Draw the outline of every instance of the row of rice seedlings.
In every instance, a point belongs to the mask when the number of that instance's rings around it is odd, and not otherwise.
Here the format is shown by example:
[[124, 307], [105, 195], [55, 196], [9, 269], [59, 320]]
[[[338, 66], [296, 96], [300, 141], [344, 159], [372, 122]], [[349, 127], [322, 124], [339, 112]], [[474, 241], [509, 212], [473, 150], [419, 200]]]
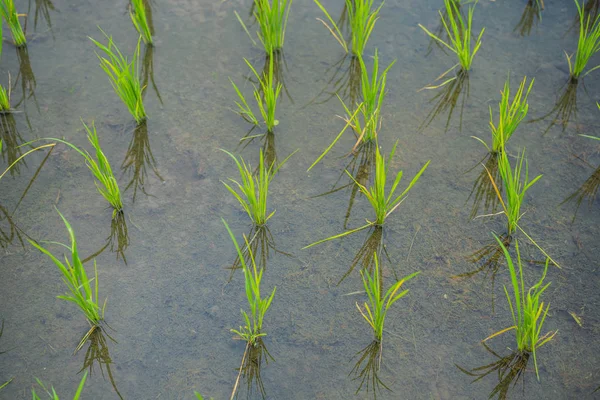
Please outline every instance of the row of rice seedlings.
[[142, 93], [144, 89], [141, 85], [139, 67], [140, 47], [141, 37], [139, 38], [133, 55], [130, 59], [123, 55], [113, 41], [112, 36], [107, 35], [104, 31], [100, 29], [108, 41], [108, 45], [106, 46], [90, 37], [90, 40], [103, 52], [105, 56], [96, 53], [101, 67], [109, 77], [112, 87], [126, 106], [138, 124], [143, 122], [147, 117], [143, 103]]
[[[253, 94], [261, 115], [268, 131], [270, 134], [279, 123], [275, 116], [277, 101], [281, 92], [282, 84], [275, 81], [274, 74], [274, 64], [273, 57], [269, 57], [269, 66], [268, 71], [263, 71], [262, 77], [246, 58], [244, 60], [258, 81], [258, 86], [253, 84], [254, 89]], [[234, 82], [230, 80], [241, 102], [236, 102], [238, 109], [238, 113], [247, 121], [255, 125], [259, 125], [259, 122], [244, 96]]]
[[551, 341], [558, 331], [548, 332], [542, 335], [541, 333], [550, 305], [544, 306], [541, 296], [551, 283], [543, 284], [551, 259], [547, 258], [542, 276], [538, 282], [526, 291], [523, 275], [523, 268], [517, 239], [515, 245], [518, 271], [507, 249], [500, 238], [495, 237], [504, 252], [511, 278], [512, 299], [505, 284], [504, 290], [512, 316], [513, 325], [489, 336], [485, 341], [514, 329], [519, 357], [524, 353], [529, 353], [533, 356], [536, 375], [539, 381], [539, 374], [536, 349]]
[[131, 0], [130, 15], [132, 21], [136, 29], [143, 39], [145, 44], [149, 45], [153, 44], [151, 28], [146, 14], [146, 7], [145, 0]]
[[458, 67], [464, 74], [471, 69], [474, 57], [480, 48], [482, 43], [481, 41], [485, 28], [482, 28], [473, 45], [472, 41], [473, 33], [472, 21], [476, 2], [468, 8], [467, 20], [465, 21], [459, 7], [454, 0], [445, 0], [445, 13], [439, 11], [442, 23], [448, 37], [448, 41], [445, 41], [420, 24], [419, 25], [430, 37], [446, 48], [455, 53], [459, 62], [449, 69], [437, 78], [437, 80], [445, 79], [438, 85], [432, 85], [427, 88], [437, 88], [445, 85], [456, 79], [456, 76], [445, 80], [446, 75]]
[[[19, 17], [23, 14], [18, 14], [15, 7], [14, 0], [0, 0], [0, 13], [2, 17], [7, 23], [10, 29], [14, 42], [17, 47], [22, 47], [26, 45], [26, 38], [23, 30], [19, 21]], [[1, 28], [1, 21], [0, 23], [0, 30]]]
[[[370, 77], [362, 56], [358, 57], [361, 67], [361, 77], [362, 103], [348, 106], [338, 96], [346, 113], [347, 117], [341, 117], [346, 123], [344, 127], [333, 141], [313, 163], [308, 170], [309, 172], [327, 154], [340, 139], [349, 126], [351, 127], [356, 137], [356, 142], [352, 150], [354, 152], [362, 145], [376, 142], [378, 133], [382, 123], [381, 112], [382, 105], [385, 98], [387, 74], [396, 61], [392, 61], [388, 67], [379, 74], [379, 58], [377, 49], [376, 48], [373, 60], [373, 67]], [[356, 109], [351, 108], [356, 105]]]
[[120, 188], [118, 184], [108, 160], [101, 148], [94, 122], [93, 121], [91, 130], [82, 120], [83, 125], [87, 133], [87, 137], [95, 152], [96, 159], [86, 150], [82, 150], [69, 142], [55, 138], [50, 138], [50, 140], [54, 140], [68, 145], [84, 157], [86, 164], [96, 179], [96, 186], [101, 195], [106, 199], [113, 208], [113, 219], [123, 212], [123, 206]]
[[383, 1], [377, 8], [374, 8], [374, 0], [345, 0], [345, 9], [347, 13], [347, 19], [350, 30], [350, 48], [341, 30], [344, 28], [338, 25], [325, 8], [318, 0], [314, 0], [318, 7], [322, 10], [329, 22], [329, 24], [322, 19], [318, 18], [325, 26], [344, 49], [347, 54], [350, 50], [355, 57], [362, 56], [365, 48], [374, 28], [376, 22], [379, 17], [379, 13], [384, 3]]
[[[51, 400], [60, 400], [58, 395], [53, 387], [48, 388], [36, 377], [36, 381], [40, 387], [41, 387]], [[84, 387], [87, 378], [88, 372], [86, 371], [83, 376], [79, 384], [75, 394], [72, 400], [78, 400], [80, 397]], [[33, 400], [41, 400], [41, 399], [34, 389], [32, 389]]]
[[[584, 11], [578, 0], [574, 0], [578, 10], [579, 18], [579, 36], [576, 53], [569, 55], [565, 52], [569, 69], [571, 82], [576, 83], [580, 77], [582, 78], [596, 69], [600, 68], [600, 65], [592, 68], [583, 73], [591, 57], [600, 50], [600, 15], [596, 16], [592, 19], [592, 15], [588, 14], [586, 18]], [[573, 62], [573, 55], [575, 58]]]
[[387, 161], [377, 147], [375, 157], [375, 174], [373, 184], [368, 188], [355, 180], [350, 173], [346, 172], [354, 181], [360, 191], [367, 199], [371, 205], [375, 213], [375, 219], [371, 221], [366, 219], [366, 224], [360, 227], [320, 240], [309, 245], [303, 248], [308, 248], [327, 241], [340, 238], [373, 226], [383, 226], [387, 217], [399, 207], [406, 197], [408, 193], [417, 182], [428, 166], [430, 162], [429, 160], [414, 177], [404, 191], [397, 195], [396, 192], [403, 175], [402, 171], [398, 172], [388, 193], [386, 193], [386, 188], [388, 176], [390, 175], [389, 168], [397, 146], [397, 141], [391, 151]]
[[[271, 57], [274, 53], [282, 51], [285, 39], [285, 35], [289, 14], [291, 8], [292, 0], [254, 0], [254, 16], [259, 25], [260, 30], [257, 34], [258, 39], [262, 44], [267, 55]], [[253, 43], [256, 43], [252, 37], [246, 26], [236, 11], [236, 16]]]
[[33, 240], [29, 239], [30, 244], [49, 257], [58, 268], [63, 276], [63, 280], [69, 290], [69, 292], [57, 297], [75, 304], [82, 311], [91, 327], [81, 340], [75, 351], [78, 351], [84, 344], [88, 338], [100, 325], [104, 318], [104, 313], [106, 305], [106, 299], [101, 309], [99, 301], [98, 276], [96, 264], [94, 261], [94, 277], [89, 279], [82, 261], [79, 255], [77, 247], [77, 243], [74, 231], [64, 216], [57, 210], [68, 232], [71, 242], [70, 246], [65, 244], [57, 243], [66, 248], [70, 251], [71, 261], [65, 255], [64, 264], [48, 250]]
[[270, 165], [265, 164], [264, 157], [261, 149], [257, 175], [255, 175], [250, 165], [244, 161], [240, 156], [239, 160], [235, 155], [225, 150], [222, 150], [232, 158], [238, 167], [241, 183], [231, 178], [229, 180], [233, 185], [223, 181], [223, 183], [230, 193], [236, 198], [255, 226], [263, 226], [274, 215], [275, 210], [267, 215], [267, 205], [269, 186], [275, 175], [280, 169], [294, 153], [291, 154], [276, 167], [274, 163]]

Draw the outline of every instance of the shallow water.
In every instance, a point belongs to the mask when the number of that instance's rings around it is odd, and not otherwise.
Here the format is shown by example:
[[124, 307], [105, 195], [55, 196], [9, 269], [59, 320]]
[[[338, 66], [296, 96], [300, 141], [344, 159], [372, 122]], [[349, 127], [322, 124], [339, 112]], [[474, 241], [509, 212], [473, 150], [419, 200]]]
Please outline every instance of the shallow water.
[[[231, 109], [236, 99], [228, 77], [240, 83], [247, 74], [244, 56], [259, 68], [265, 60], [259, 48], [253, 48], [233, 13], [247, 14], [251, 1], [172, 0], [152, 3], [155, 29], [154, 78], [164, 106], [150, 86], [145, 97], [149, 145], [156, 164], [146, 166], [145, 192], [129, 190], [124, 193], [129, 242], [122, 260], [109, 247], [97, 257], [101, 298], [108, 298], [106, 318], [116, 343], [108, 341], [114, 383], [124, 399], [190, 399], [194, 389], [220, 400], [230, 395], [245, 348], [228, 330], [241, 324], [240, 307], [246, 307], [241, 273], [229, 280], [235, 251], [219, 218], [225, 218], [238, 237], [250, 231], [249, 220], [219, 181], [236, 175], [235, 165], [220, 149], [236, 150], [256, 165], [260, 138], [241, 150], [238, 144], [249, 128]], [[406, 284], [411, 292], [388, 313], [380, 378], [393, 392], [381, 391], [381, 399], [485, 399], [496, 383], [494, 374], [474, 384], [454, 364], [470, 369], [494, 361], [479, 341], [512, 323], [501, 287], [510, 281], [502, 268], [493, 286], [483, 273], [468, 279], [452, 278], [476, 268], [465, 259], [504, 228], [502, 217], [470, 219], [471, 203], [466, 201], [480, 169], [471, 170], [487, 153], [471, 135], [489, 141], [488, 106], [497, 107], [499, 93], [509, 71], [514, 86], [525, 75], [537, 79], [529, 99], [529, 119], [549, 113], [568, 75], [563, 50], [573, 51], [577, 33], [569, 30], [577, 11], [570, 1], [547, 0], [541, 23], [523, 38], [514, 32], [526, 2], [480, 1], [475, 12], [476, 31], [485, 26], [483, 44], [475, 59], [460, 131], [457, 108], [446, 133], [444, 114], [419, 131], [431, 108], [432, 91], [420, 91], [456, 61], [436, 48], [427, 56], [429, 41], [417, 24], [435, 28], [440, 1], [388, 0], [367, 47], [368, 55], [378, 47], [382, 65], [398, 60], [389, 73], [380, 142], [385, 154], [397, 140], [398, 152], [391, 166], [411, 178], [428, 159], [433, 162], [385, 227], [385, 241], [392, 263], [385, 263], [385, 277], [403, 276], [420, 269], [421, 275]], [[289, 94], [279, 103], [275, 147], [279, 160], [299, 148], [273, 181], [269, 207], [278, 211], [268, 223], [277, 248], [294, 256], [272, 252], [263, 282], [266, 291], [276, 285], [277, 294], [265, 322], [265, 344], [275, 361], [263, 366], [261, 375], [268, 399], [339, 399], [371, 397], [349, 375], [355, 354], [369, 344], [373, 336], [355, 307], [362, 287], [357, 269], [337, 285], [369, 232], [365, 231], [303, 251], [302, 246], [343, 231], [350, 190], [314, 197], [332, 189], [345, 166], [353, 140], [348, 134], [319, 165], [307, 174], [306, 170], [344, 125], [335, 115], [344, 112], [336, 98], [322, 104], [310, 103], [327, 85], [328, 69], [344, 56], [341, 48], [317, 20], [322, 12], [309, 0], [298, 0], [293, 4], [286, 36], [284, 76]], [[544, 330], [559, 330], [554, 340], [538, 351], [541, 383], [536, 381], [531, 364], [524, 380], [509, 393], [511, 398], [593, 398], [592, 391], [600, 384], [598, 283], [598, 202], [583, 202], [574, 219], [575, 204], [559, 204], [584, 183], [600, 163], [597, 143], [576, 134], [597, 134], [599, 72], [588, 75], [578, 93], [578, 116], [564, 131], [557, 125], [543, 135], [551, 120], [522, 124], [508, 145], [513, 155], [526, 146], [531, 175], [544, 174], [527, 196], [522, 226], [564, 267], [549, 269], [546, 299], [552, 305]], [[137, 38], [123, 0], [105, 7], [96, 2], [55, 0], [51, 31], [41, 18], [33, 34], [35, 1], [30, 11], [28, 52], [36, 83], [34, 93], [13, 117], [22, 142], [41, 137], [61, 137], [89, 149], [80, 120], [96, 122], [101, 144], [115, 170], [119, 170], [134, 134], [132, 120], [101, 70], [88, 37], [101, 38], [97, 25], [111, 33], [122, 51], [132, 52]], [[1, 399], [27, 399], [36, 377], [53, 385], [61, 396], [71, 396], [79, 381], [85, 353], [71, 354], [88, 326], [73, 305], [55, 298], [65, 290], [57, 269], [40, 253], [15, 239], [3, 249], [0, 273], [0, 317], [6, 321], [0, 347], [0, 383], [15, 378], [0, 394]], [[111, 232], [111, 216], [79, 154], [57, 144], [20, 204], [20, 199], [45, 156], [41, 151], [29, 157], [18, 173], [3, 179], [0, 203], [25, 235], [37, 240], [67, 241], [67, 234], [53, 206], [61, 210], [76, 232], [81, 255], [92, 255], [104, 247]], [[12, 100], [21, 98], [19, 63], [13, 47], [5, 42], [0, 74], [5, 85], [9, 70], [15, 87]], [[86, 385], [83, 398], [118, 399], [109, 379], [96, 368]], [[356, 199], [347, 227], [358, 227], [373, 213], [364, 198]], [[504, 356], [514, 344], [510, 333], [490, 342], [493, 349]], [[322, 1], [334, 17], [340, 14], [342, 2]], [[529, 283], [538, 278], [542, 268], [534, 265], [525, 272]], [[122, 190], [131, 180], [131, 171], [117, 173]], [[255, 388], [249, 395], [243, 380], [239, 397], [262, 398]], [[528, 258], [543, 258], [530, 244], [525, 249]], [[583, 317], [580, 328], [569, 312]], [[26, 10], [27, 2], [17, 1], [17, 9]], [[1, 228], [10, 228], [4, 217]]]

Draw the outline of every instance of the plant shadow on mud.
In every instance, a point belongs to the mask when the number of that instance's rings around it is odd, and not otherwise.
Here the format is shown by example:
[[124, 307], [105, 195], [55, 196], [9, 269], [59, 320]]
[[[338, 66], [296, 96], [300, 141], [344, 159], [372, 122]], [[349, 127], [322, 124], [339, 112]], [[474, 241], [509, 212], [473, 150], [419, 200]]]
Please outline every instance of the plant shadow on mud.
[[459, 370], [468, 375], [475, 378], [472, 383], [476, 382], [493, 373], [497, 373], [498, 384], [493, 389], [489, 396], [490, 399], [496, 396], [499, 400], [503, 400], [507, 399], [510, 388], [515, 386], [521, 380], [523, 384], [523, 393], [525, 389], [523, 376], [526, 369], [531, 353], [526, 351], [514, 351], [506, 356], [501, 356], [495, 352], [484, 342], [482, 344], [488, 352], [494, 356], [497, 360], [491, 363], [469, 370], [466, 369], [456, 364], [455, 365]]
[[89, 369], [89, 376], [92, 376], [95, 363], [98, 366], [104, 379], [106, 379], [104, 372], [105, 370], [111, 384], [115, 392], [119, 397], [122, 400], [123, 398], [118, 389], [111, 369], [112, 359], [110, 355], [107, 338], [114, 343], [117, 343], [101, 326], [91, 332], [86, 341], [89, 342], [84, 358], [84, 362], [82, 367], [79, 372], [80, 373], [86, 369]]

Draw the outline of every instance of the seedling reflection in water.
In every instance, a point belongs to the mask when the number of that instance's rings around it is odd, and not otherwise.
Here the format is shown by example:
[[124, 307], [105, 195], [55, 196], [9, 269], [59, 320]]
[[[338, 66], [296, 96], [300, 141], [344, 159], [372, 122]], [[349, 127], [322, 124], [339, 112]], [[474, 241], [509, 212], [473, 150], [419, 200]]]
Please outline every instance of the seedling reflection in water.
[[87, 337], [87, 341], [89, 344], [85, 354], [83, 365], [79, 372], [82, 373], [85, 369], [89, 369], [85, 373], [93, 374], [94, 365], [96, 362], [103, 376], [104, 376], [104, 370], [106, 370], [110, 383], [121, 400], [123, 398], [118, 389], [111, 369], [112, 359], [109, 352], [107, 337], [114, 343], [118, 343], [102, 328], [98, 328]]
[[351, 51], [353, 56], [359, 57], [363, 55], [367, 43], [374, 28], [376, 22], [379, 17], [379, 13], [384, 3], [383, 1], [377, 8], [374, 8], [374, 0], [345, 0], [345, 4], [344, 9], [347, 14], [347, 20], [350, 31], [350, 46], [347, 42], [343, 33], [344, 24], [336, 23], [329, 13], [318, 0], [314, 0], [317, 5], [323, 12], [329, 22], [329, 24], [322, 19], [316, 18], [325, 25], [325, 26], [347, 53]]
[[[63, 263], [48, 250], [32, 240], [28, 239], [31, 244], [40, 251], [48, 256], [58, 268], [63, 275], [63, 279], [69, 290], [66, 294], [57, 297], [76, 304], [86, 317], [91, 327], [80, 343], [76, 350], [80, 349], [85, 341], [100, 325], [104, 318], [104, 311], [106, 304], [106, 299], [101, 309], [98, 300], [98, 272], [94, 261], [94, 277], [90, 279], [87, 275], [77, 249], [77, 244], [74, 232], [70, 225], [61, 213], [57, 210], [66, 227], [70, 237], [71, 245], [61, 245], [67, 248], [71, 254], [71, 262], [65, 255], [65, 262]], [[94, 286], [90, 285], [94, 280]]]
[[528, 0], [522, 15], [518, 23], [514, 28], [514, 32], [518, 32], [523, 37], [529, 35], [533, 26], [537, 26], [537, 24], [541, 21], [542, 17], [541, 13], [544, 8], [543, 0]]
[[[403, 175], [402, 171], [398, 172], [388, 193], [386, 193], [386, 186], [390, 164], [396, 149], [397, 142], [393, 147], [386, 163], [377, 146], [375, 160], [375, 177], [372, 185], [368, 188], [355, 180], [354, 182], [358, 187], [360, 191], [367, 199], [375, 212], [375, 219], [372, 221], [366, 220], [367, 224], [362, 226], [328, 238], [317, 241], [305, 247], [305, 249], [324, 242], [342, 237], [373, 226], [383, 226], [387, 217], [399, 207], [406, 197], [410, 190], [416, 183], [429, 165], [430, 161], [427, 162], [415, 176], [404, 191], [396, 196], [396, 191]], [[346, 171], [346, 172], [354, 181], [354, 177]]]
[[104, 45], [90, 37], [90, 40], [105, 54], [102, 56], [96, 52], [97, 56], [100, 61], [100, 65], [109, 78], [114, 90], [126, 106], [138, 124], [145, 120], [147, 116], [144, 108], [142, 94], [143, 88], [140, 81], [139, 63], [141, 35], [138, 40], [136, 48], [130, 60], [122, 54], [110, 36], [100, 29], [102, 33], [108, 41], [108, 45]]

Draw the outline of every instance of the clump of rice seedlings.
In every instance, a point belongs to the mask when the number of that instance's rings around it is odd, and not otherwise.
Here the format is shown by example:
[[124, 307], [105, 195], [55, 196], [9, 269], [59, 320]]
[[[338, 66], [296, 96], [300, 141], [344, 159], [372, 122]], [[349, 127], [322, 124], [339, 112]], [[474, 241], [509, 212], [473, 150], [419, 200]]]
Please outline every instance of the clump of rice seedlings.
[[537, 25], [539, 21], [541, 21], [542, 17], [541, 13], [544, 8], [543, 0], [528, 0], [526, 6], [518, 23], [514, 28], [514, 32], [518, 32], [522, 36], [528, 36], [530, 33], [532, 28]]
[[596, 16], [592, 20], [592, 16], [588, 13], [587, 18], [584, 14], [584, 10], [577, 0], [575, 0], [579, 16], [579, 36], [577, 48], [573, 61], [573, 54], [569, 55], [565, 52], [568, 64], [571, 82], [576, 83], [580, 77], [582, 78], [596, 69], [600, 68], [600, 65], [592, 68], [583, 73], [591, 57], [600, 50], [600, 15]]
[[326, 155], [342, 136], [349, 126], [351, 127], [356, 137], [356, 142], [352, 150], [355, 151], [362, 145], [376, 142], [378, 133], [381, 126], [381, 109], [385, 96], [387, 74], [396, 61], [394, 60], [379, 76], [379, 63], [378, 50], [375, 51], [372, 73], [370, 77], [362, 57], [359, 57], [361, 68], [361, 76], [362, 102], [356, 105], [356, 109], [352, 109], [353, 105], [348, 106], [340, 99], [346, 113], [348, 117], [342, 118], [347, 123], [344, 127], [332, 142], [307, 170], [309, 171]]
[[[406, 197], [408, 193], [416, 183], [429, 165], [430, 161], [425, 164], [415, 176], [404, 191], [397, 196], [396, 192], [403, 175], [402, 170], [397, 173], [391, 188], [386, 194], [386, 187], [390, 164], [396, 149], [397, 143], [393, 146], [387, 162], [381, 154], [378, 147], [376, 150], [375, 161], [375, 174], [373, 183], [369, 188], [354, 180], [360, 191], [367, 199], [371, 205], [375, 213], [375, 219], [371, 221], [367, 220], [365, 225], [328, 238], [317, 241], [305, 247], [308, 248], [321, 243], [348, 235], [370, 227], [383, 226], [387, 217], [399, 207]], [[353, 179], [355, 178], [346, 171], [349, 176]]]
[[505, 151], [501, 152], [498, 161], [498, 168], [504, 185], [506, 197], [506, 201], [503, 200], [501, 195], [497, 193], [504, 212], [507, 218], [507, 235], [510, 236], [517, 231], [518, 223], [522, 216], [521, 210], [526, 192], [543, 176], [541, 174], [529, 181], [528, 168], [528, 164], [525, 158], [525, 149], [517, 158], [514, 168], [510, 164], [508, 157]]
[[544, 285], [544, 281], [550, 260], [547, 258], [542, 276], [538, 282], [526, 291], [523, 276], [523, 269], [519, 249], [518, 240], [515, 240], [518, 272], [508, 251], [497, 237], [498, 243], [503, 249], [508, 265], [511, 278], [512, 292], [512, 299], [505, 285], [504, 287], [505, 294], [510, 308], [513, 321], [513, 325], [489, 336], [485, 341], [509, 331], [514, 330], [517, 344], [517, 350], [519, 354], [528, 353], [533, 355], [536, 374], [539, 381], [539, 373], [537, 359], [537, 350], [553, 338], [558, 331], [541, 334], [542, 328], [549, 310], [549, 303], [545, 308], [541, 297], [545, 290], [549, 287], [550, 283]]
[[[43, 383], [39, 379], [35, 378], [38, 384], [46, 393], [51, 400], [60, 400], [58, 395], [52, 386], [48, 390]], [[81, 380], [74, 396], [72, 400], [78, 400], [80, 397], [87, 378], [88, 373], [85, 372]], [[41, 399], [36, 392], [35, 389], [32, 389], [33, 400], [41, 400]]]
[[490, 105], [490, 125], [492, 136], [492, 145], [490, 149], [484, 142], [480, 140], [490, 152], [497, 152], [504, 151], [505, 145], [511, 137], [521, 122], [526, 117], [529, 106], [527, 100], [533, 86], [535, 79], [532, 79], [525, 92], [527, 77], [524, 77], [514, 95], [512, 102], [510, 100], [510, 77], [506, 80], [503, 91], [501, 91], [502, 98], [499, 104], [499, 116], [497, 124], [494, 123], [494, 118], [492, 109]]
[[[444, 27], [444, 23], [448, 17], [448, 15], [446, 7], [444, 7], [438, 11], [441, 15], [439, 23], [433, 31], [434, 36], [441, 39], [445, 42], [449, 42], [449, 38], [447, 32]], [[441, 45], [440, 42], [432, 37], [430, 37], [430, 41], [428, 47], [426, 55], [427, 57], [433, 50], [434, 46], [435, 46], [442, 50], [447, 55], [446, 47]], [[462, 16], [461, 0], [452, 0], [457, 7], [458, 11]]]
[[153, 44], [152, 37], [152, 33], [148, 21], [146, 13], [146, 5], [144, 0], [131, 0], [130, 15], [132, 22], [136, 29], [143, 39], [144, 43], [151, 46]]
[[[262, 44], [267, 55], [273, 55], [274, 53], [282, 50], [284, 44], [286, 27], [292, 2], [292, 0], [254, 0], [254, 16], [259, 25], [260, 30], [257, 34], [258, 39]], [[236, 13], [238, 20], [252, 41], [255, 42], [239, 15]]]
[[[7, 23], [10, 29], [14, 42], [17, 47], [22, 47], [26, 45], [26, 38], [18, 18], [23, 15], [17, 13], [15, 5], [13, 0], [0, 0], [0, 13], [3, 18]], [[1, 29], [1, 23], [0, 26]]]
[[10, 102], [11, 87], [10, 86], [10, 76], [9, 78], [9, 82], [8, 89], [7, 89], [0, 85], [0, 113], [6, 113], [11, 111]]
[[[247, 265], [244, 257], [235, 237], [226, 222], [222, 219], [235, 247], [243, 268], [245, 280], [245, 290], [250, 310], [249, 315], [246, 311], [241, 310], [245, 325], [237, 330], [231, 328], [231, 332], [235, 333], [239, 338], [247, 342], [247, 346], [254, 346], [258, 339], [266, 335], [262, 328], [265, 315], [269, 308], [276, 292], [275, 287], [268, 297], [263, 298], [261, 294], [261, 290], [260, 286], [264, 270], [257, 268], [253, 255], [250, 252], [251, 265]], [[246, 248], [250, 249], [246, 236], [244, 238]]]
[[[430, 37], [446, 48], [455, 53], [458, 59], [458, 63], [437, 79], [442, 79], [446, 74], [458, 67], [464, 72], [468, 72], [471, 68], [473, 60], [481, 45], [481, 38], [486, 28], [482, 28], [473, 45], [472, 42], [473, 33], [472, 30], [472, 22], [475, 6], [477, 2], [468, 8], [467, 20], [465, 21], [455, 0], [445, 0], [445, 14], [439, 11], [442, 23], [448, 37], [448, 41], [445, 41], [428, 30], [423, 25], [419, 25]], [[447, 80], [441, 84], [448, 84], [450, 80]]]
[[124, 190], [125, 191], [133, 187], [133, 200], [135, 203], [138, 189], [147, 196], [149, 195], [145, 186], [148, 174], [147, 169], [148, 165], [153, 172], [160, 181], [165, 181], [158, 171], [156, 160], [153, 155], [148, 134], [147, 122], [143, 122], [135, 127], [134, 131], [123, 162], [121, 168], [124, 174], [130, 174], [131, 178]]
[[83, 313], [91, 326], [90, 330], [84, 336], [76, 350], [80, 349], [88, 338], [100, 325], [104, 318], [104, 310], [107, 302], [100, 308], [98, 297], [98, 275], [95, 261], [94, 264], [94, 277], [89, 279], [78, 252], [76, 238], [73, 230], [68, 222], [61, 213], [57, 210], [66, 227], [70, 237], [71, 245], [69, 246], [62, 244], [71, 252], [71, 261], [65, 256], [64, 264], [48, 250], [32, 240], [28, 239], [31, 244], [40, 251], [51, 259], [63, 275], [63, 279], [69, 291], [63, 295], [56, 297], [74, 303]]
[[362, 55], [375, 25], [384, 2], [382, 2], [376, 9], [374, 6], [374, 0], [345, 0], [345, 9], [347, 13], [347, 19], [350, 30], [350, 47], [342, 33], [341, 29], [331, 16], [324, 7], [318, 0], [314, 0], [317, 5], [323, 12], [330, 24], [319, 18], [317, 19], [322, 22], [347, 53], [351, 51], [354, 56], [358, 57]]
[[389, 308], [398, 300], [403, 297], [408, 293], [408, 289], [399, 292], [405, 282], [411, 279], [421, 272], [416, 272], [407, 276], [393, 284], [383, 295], [382, 291], [383, 285], [378, 259], [376, 253], [374, 253], [374, 270], [372, 274], [365, 270], [361, 271], [363, 285], [368, 297], [368, 301], [363, 304], [364, 310], [356, 303], [357, 309], [373, 330], [374, 338], [381, 346], [383, 335], [384, 324]]
[[112, 36], [108, 36], [102, 29], [101, 31], [108, 41], [108, 45], [106, 46], [90, 37], [90, 40], [104, 53], [104, 57], [96, 52], [101, 67], [108, 76], [115, 91], [126, 106], [138, 124], [144, 121], [147, 117], [143, 103], [142, 94], [143, 88], [140, 82], [140, 74], [138, 69], [139, 61], [141, 36], [138, 40], [137, 45], [131, 60], [124, 56], [113, 41]]
[[280, 168], [290, 158], [292, 154], [276, 167], [273, 164], [269, 166], [265, 165], [263, 153], [260, 150], [260, 155], [258, 169], [258, 175], [255, 176], [250, 165], [241, 158], [239, 160], [231, 153], [223, 149], [236, 163], [240, 176], [241, 183], [233, 179], [229, 179], [233, 186], [228, 183], [223, 181], [223, 183], [230, 193], [236, 198], [248, 215], [255, 226], [262, 226], [274, 215], [275, 211], [267, 215], [267, 203], [269, 186], [273, 178]]
[[[254, 85], [254, 97], [268, 132], [273, 132], [274, 127], [278, 125], [279, 121], [275, 118], [276, 106], [282, 87], [282, 83], [276, 83], [274, 77], [274, 66], [273, 57], [270, 57], [268, 73], [263, 73], [261, 77], [248, 60], [244, 59], [246, 63], [258, 81], [259, 86]], [[235, 83], [232, 80], [231, 82], [241, 102], [235, 102], [238, 106], [238, 113], [247, 121], [256, 125], [260, 124], [259, 123], [247, 101]]]

